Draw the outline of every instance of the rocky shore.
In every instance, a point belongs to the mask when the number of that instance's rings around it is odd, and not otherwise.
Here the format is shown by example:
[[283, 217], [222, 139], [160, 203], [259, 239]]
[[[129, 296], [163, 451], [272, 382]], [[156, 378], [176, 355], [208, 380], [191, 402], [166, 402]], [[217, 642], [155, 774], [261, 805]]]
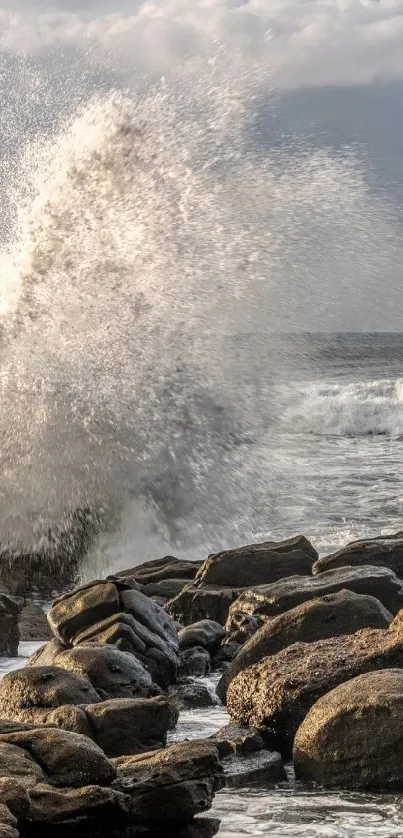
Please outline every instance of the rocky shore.
[[[284, 762], [293, 759], [296, 778], [328, 787], [382, 792], [403, 791], [401, 720], [403, 703], [403, 532], [394, 536], [355, 542], [332, 556], [319, 558], [314, 546], [303, 536], [224, 551], [196, 563], [165, 557], [68, 591], [56, 599], [45, 617], [40, 607], [15, 594], [11, 563], [0, 581], [0, 655], [16, 656], [20, 639], [45, 641], [24, 667], [7, 673], [0, 682], [0, 838], [37, 835], [123, 836], [209, 838], [219, 830], [218, 820], [206, 816], [216, 792], [227, 785], [287, 783]], [[207, 738], [168, 744], [182, 710], [207, 707], [221, 700], [227, 707], [232, 723]], [[199, 679], [216, 672], [217, 696]], [[21, 567], [15, 571], [21, 585]]]

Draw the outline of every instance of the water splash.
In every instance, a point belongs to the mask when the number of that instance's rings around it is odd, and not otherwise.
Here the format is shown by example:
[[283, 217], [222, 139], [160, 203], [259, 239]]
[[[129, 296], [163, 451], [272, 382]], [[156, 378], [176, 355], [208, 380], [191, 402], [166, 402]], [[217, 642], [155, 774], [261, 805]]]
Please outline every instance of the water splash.
[[249, 72], [239, 78], [239, 62], [219, 48], [214, 55], [186, 65], [151, 90], [115, 90], [91, 98], [49, 138], [39, 135], [26, 146], [15, 191], [16, 224], [3, 252], [1, 266], [2, 349], [0, 442], [2, 473], [0, 507], [8, 538], [33, 539], [25, 531], [80, 505], [100, 504], [115, 509], [141, 501], [164, 542], [176, 541], [184, 550], [191, 542], [218, 547], [229, 538], [243, 539], [252, 531], [251, 514], [267, 493], [268, 471], [253, 455], [253, 444], [276, 408], [268, 394], [276, 363], [265, 374], [266, 394], [263, 401], [250, 356], [239, 348], [238, 334], [259, 333], [264, 344], [273, 328], [293, 326], [313, 302], [318, 281], [326, 275], [331, 301], [333, 280], [342, 276], [347, 286], [359, 271], [370, 284], [376, 282], [385, 259], [384, 240], [390, 239], [391, 219], [367, 189], [361, 169], [351, 155], [263, 149], [252, 141], [267, 67], [249, 61]]

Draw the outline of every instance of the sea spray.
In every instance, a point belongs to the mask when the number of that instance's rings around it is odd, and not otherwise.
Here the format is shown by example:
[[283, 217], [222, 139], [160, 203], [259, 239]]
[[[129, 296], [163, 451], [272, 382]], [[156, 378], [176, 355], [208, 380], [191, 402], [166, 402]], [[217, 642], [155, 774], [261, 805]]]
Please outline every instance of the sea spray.
[[[276, 505], [271, 457], [254, 453], [264, 430], [279, 419], [279, 407], [275, 404], [276, 354], [275, 328], [292, 328], [298, 320], [296, 295], [303, 315], [316, 299], [316, 284], [325, 276], [331, 300], [333, 282], [342, 275], [347, 286], [359, 270], [373, 282], [384, 262], [383, 242], [392, 222], [383, 206], [371, 196], [355, 158], [322, 152], [263, 149], [252, 139], [267, 69], [258, 65], [241, 79], [221, 48], [216, 54], [185, 65], [152, 89], [111, 90], [107, 95], [94, 95], [60, 126], [55, 136], [36, 136], [21, 159], [19, 184], [15, 189], [16, 223], [4, 249], [1, 269], [3, 325], [1, 396], [2, 481], [0, 502], [5, 538], [26, 541], [69, 510], [84, 505], [100, 505], [137, 522], [131, 537], [135, 542], [140, 508], [149, 520], [142, 530], [161, 532], [160, 543], [182, 551], [213, 548], [243, 540], [254, 533], [254, 511], [266, 504], [269, 519]], [[263, 345], [272, 339], [270, 365], [257, 375], [252, 357], [236, 339], [247, 333]]]

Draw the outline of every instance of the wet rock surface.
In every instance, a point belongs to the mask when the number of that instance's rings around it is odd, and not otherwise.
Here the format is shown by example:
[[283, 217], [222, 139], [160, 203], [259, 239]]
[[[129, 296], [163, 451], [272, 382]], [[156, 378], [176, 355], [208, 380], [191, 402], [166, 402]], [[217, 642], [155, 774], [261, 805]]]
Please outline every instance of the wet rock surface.
[[379, 601], [373, 597], [355, 594], [354, 592], [344, 590], [319, 598], [310, 600], [268, 621], [243, 645], [234, 659], [226, 669], [217, 687], [217, 692], [221, 699], [225, 700], [228, 685], [238, 673], [268, 656], [274, 655], [296, 642], [309, 642], [347, 634], [353, 634], [361, 628], [387, 628], [392, 620], [392, 616]]
[[403, 719], [403, 669], [390, 669], [361, 675], [339, 686], [322, 697], [315, 703], [297, 731], [294, 746], [294, 756], [296, 776], [304, 780], [314, 781], [323, 785], [355, 789], [370, 789], [380, 791], [402, 790], [403, 784], [403, 742], [401, 734]]
[[357, 566], [330, 570], [312, 577], [297, 576], [289, 577], [271, 585], [255, 587], [241, 593], [234, 606], [229, 609], [230, 616], [233, 611], [241, 611], [257, 617], [275, 617], [311, 599], [334, 593], [343, 589], [374, 597], [380, 601], [388, 611], [394, 615], [403, 607], [403, 580], [386, 567]]
[[176, 681], [179, 664], [179, 647], [175, 624], [168, 614], [148, 597], [120, 582], [100, 581], [82, 587], [56, 600], [49, 612], [48, 619], [55, 638], [67, 647], [83, 645], [90, 643], [103, 643], [115, 645], [121, 650], [134, 654], [149, 671], [154, 681], [164, 687]]
[[18, 655], [18, 648], [20, 640], [19, 621], [20, 614], [22, 607], [22, 601], [15, 597], [10, 596], [7, 592], [2, 592], [0, 587], [0, 656], [12, 657]]
[[297, 536], [281, 542], [265, 542], [258, 544], [253, 544], [225, 551], [212, 555], [202, 564], [195, 577], [195, 586], [227, 586], [229, 581], [234, 588], [242, 588], [274, 582], [280, 579], [298, 574], [310, 574], [313, 562], [318, 558], [318, 554], [311, 543], [303, 536]]
[[361, 674], [373, 671], [403, 666], [403, 638], [391, 631], [365, 629], [355, 634], [322, 640], [312, 643], [296, 643], [240, 672], [229, 685], [227, 695], [227, 707], [232, 718], [243, 724], [254, 726], [271, 736], [281, 753], [290, 754], [296, 731], [312, 706], [320, 697], [339, 685]]
[[368, 539], [363, 539], [352, 542], [336, 552], [318, 559], [313, 565], [312, 572], [318, 574], [328, 570], [348, 566], [366, 565], [387, 567], [396, 573], [399, 577], [403, 578], [403, 531], [392, 535]]

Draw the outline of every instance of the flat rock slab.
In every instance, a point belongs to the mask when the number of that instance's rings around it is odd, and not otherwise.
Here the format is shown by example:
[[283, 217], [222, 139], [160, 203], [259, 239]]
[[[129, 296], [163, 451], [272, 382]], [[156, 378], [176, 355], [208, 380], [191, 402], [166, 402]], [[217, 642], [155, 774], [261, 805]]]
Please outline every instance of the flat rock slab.
[[245, 588], [257, 585], [271, 583], [290, 575], [311, 573], [312, 565], [318, 555], [311, 543], [303, 536], [297, 536], [281, 542], [268, 542], [258, 543], [220, 552], [210, 556], [203, 564], [197, 573], [195, 580], [195, 587], [208, 585], [241, 588]]
[[265, 788], [269, 785], [275, 784], [286, 781], [287, 777], [281, 755], [279, 753], [262, 750], [262, 751], [247, 756], [239, 757], [228, 757], [222, 761], [226, 786], [230, 787], [259, 786]]
[[344, 589], [359, 594], [372, 596], [379, 600], [390, 613], [394, 615], [403, 607], [403, 580], [386, 567], [359, 566], [357, 567], [345, 567], [327, 571], [316, 576], [299, 576], [289, 577], [273, 584], [252, 588], [241, 593], [235, 604], [231, 606], [230, 614], [234, 611], [241, 611], [256, 616], [275, 617], [311, 599], [331, 594]]
[[403, 725], [403, 669], [391, 669], [361, 675], [337, 687], [318, 700], [307, 715], [297, 732], [294, 745], [295, 772], [298, 778], [340, 788], [383, 791], [401, 791], [403, 787], [403, 739], [401, 733]]
[[115, 761], [118, 776], [112, 787], [131, 796], [133, 819], [139, 823], [156, 823], [161, 820], [162, 812], [165, 823], [173, 822], [181, 823], [210, 808], [215, 791], [223, 787], [222, 771], [217, 750], [213, 744], [205, 741], [192, 741], [178, 744], [164, 750], [129, 758], [120, 758]]
[[322, 572], [345, 566], [367, 565], [387, 567], [403, 578], [403, 531], [393, 535], [367, 539], [357, 540], [350, 543], [345, 547], [334, 553], [320, 558], [314, 563], [312, 571], [315, 575]]

